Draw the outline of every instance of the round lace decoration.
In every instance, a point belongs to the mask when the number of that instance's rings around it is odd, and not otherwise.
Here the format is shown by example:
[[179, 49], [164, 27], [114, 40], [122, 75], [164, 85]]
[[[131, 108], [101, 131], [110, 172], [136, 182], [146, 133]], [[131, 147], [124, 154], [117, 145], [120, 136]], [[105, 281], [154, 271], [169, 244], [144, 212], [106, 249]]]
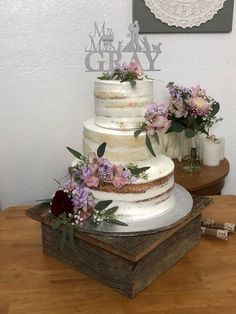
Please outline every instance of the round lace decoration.
[[184, 28], [198, 26], [212, 19], [219, 10], [223, 8], [224, 4], [227, 0], [144, 0], [146, 5], [151, 11], [155, 16], [156, 18], [161, 20], [162, 22], [166, 23], [170, 26], [174, 26]]

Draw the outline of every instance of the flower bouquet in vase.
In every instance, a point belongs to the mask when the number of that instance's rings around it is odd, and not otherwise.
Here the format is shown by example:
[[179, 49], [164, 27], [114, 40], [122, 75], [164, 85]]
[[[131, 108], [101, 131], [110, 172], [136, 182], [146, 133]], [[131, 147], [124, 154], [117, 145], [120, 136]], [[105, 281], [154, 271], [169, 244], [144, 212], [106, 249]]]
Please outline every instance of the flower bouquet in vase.
[[188, 151], [186, 155], [182, 156], [182, 166], [184, 170], [191, 172], [199, 171], [201, 169], [201, 165], [198, 139], [198, 135], [202, 133], [203, 134], [209, 135], [209, 129], [211, 125], [219, 120], [215, 117], [220, 108], [219, 103], [214, 99], [206, 94], [206, 91], [199, 86], [187, 88], [176, 85], [172, 82], [167, 85], [170, 96], [168, 108], [168, 118], [171, 124], [169, 130], [168, 128], [167, 133], [175, 132], [180, 133], [182, 132], [188, 141]]

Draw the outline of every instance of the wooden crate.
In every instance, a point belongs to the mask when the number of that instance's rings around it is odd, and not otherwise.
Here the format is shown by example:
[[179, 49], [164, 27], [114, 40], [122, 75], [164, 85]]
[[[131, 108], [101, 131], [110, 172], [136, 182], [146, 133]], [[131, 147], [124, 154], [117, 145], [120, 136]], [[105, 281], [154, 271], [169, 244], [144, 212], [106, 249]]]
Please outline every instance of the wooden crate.
[[199, 243], [200, 237], [200, 225], [202, 209], [210, 203], [210, 199], [202, 196], [194, 197], [194, 204], [191, 213], [186, 219], [176, 226], [168, 230], [152, 234], [120, 237], [115, 236], [97, 235], [80, 232], [75, 233], [74, 249], [72, 250], [68, 242], [61, 250], [60, 245], [61, 230], [53, 230], [51, 221], [48, 217], [48, 205], [42, 204], [26, 210], [26, 214], [32, 218], [41, 222], [42, 232], [42, 240], [43, 252], [93, 277], [100, 282], [131, 298], [141, 291], [161, 274], [178, 261], [190, 250]]

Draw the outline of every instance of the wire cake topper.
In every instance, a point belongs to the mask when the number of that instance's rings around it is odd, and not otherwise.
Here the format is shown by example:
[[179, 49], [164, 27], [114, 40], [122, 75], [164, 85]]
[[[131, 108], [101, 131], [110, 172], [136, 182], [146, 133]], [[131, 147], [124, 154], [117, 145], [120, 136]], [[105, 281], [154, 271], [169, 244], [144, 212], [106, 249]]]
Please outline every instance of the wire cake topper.
[[139, 25], [137, 20], [136, 22], [130, 24], [128, 29], [129, 33], [127, 35], [128, 40], [126, 43], [122, 40], [116, 40], [113, 30], [109, 27], [106, 27], [105, 21], [100, 29], [95, 21], [94, 26], [94, 32], [89, 34], [90, 40], [90, 47], [85, 49], [86, 55], [85, 61], [86, 71], [89, 72], [97, 72], [112, 71], [124, 63], [137, 62], [144, 71], [160, 71], [160, 69], [156, 68], [156, 63], [157, 59], [162, 52], [161, 47], [162, 43], [155, 44], [151, 44], [146, 36], [140, 36], [139, 31]]

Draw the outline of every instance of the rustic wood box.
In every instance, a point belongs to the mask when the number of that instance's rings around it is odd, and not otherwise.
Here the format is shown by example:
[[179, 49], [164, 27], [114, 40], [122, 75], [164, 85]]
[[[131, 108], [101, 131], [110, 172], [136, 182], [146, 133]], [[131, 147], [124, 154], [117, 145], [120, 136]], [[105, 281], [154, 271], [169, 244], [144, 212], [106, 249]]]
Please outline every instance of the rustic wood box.
[[70, 265], [78, 270], [91, 276], [100, 282], [131, 298], [141, 291], [160, 275], [179, 260], [200, 241], [200, 233], [201, 213], [203, 208], [209, 204], [209, 198], [199, 196], [195, 196], [193, 208], [190, 215], [186, 219], [176, 226], [170, 229], [152, 234], [133, 236], [105, 236], [90, 234], [82, 232], [76, 232], [73, 251], [68, 243], [61, 249], [60, 244], [61, 230], [53, 230], [48, 215], [49, 205], [41, 204], [25, 211], [29, 217], [41, 222], [42, 232], [42, 240], [43, 252], [53, 257]]

